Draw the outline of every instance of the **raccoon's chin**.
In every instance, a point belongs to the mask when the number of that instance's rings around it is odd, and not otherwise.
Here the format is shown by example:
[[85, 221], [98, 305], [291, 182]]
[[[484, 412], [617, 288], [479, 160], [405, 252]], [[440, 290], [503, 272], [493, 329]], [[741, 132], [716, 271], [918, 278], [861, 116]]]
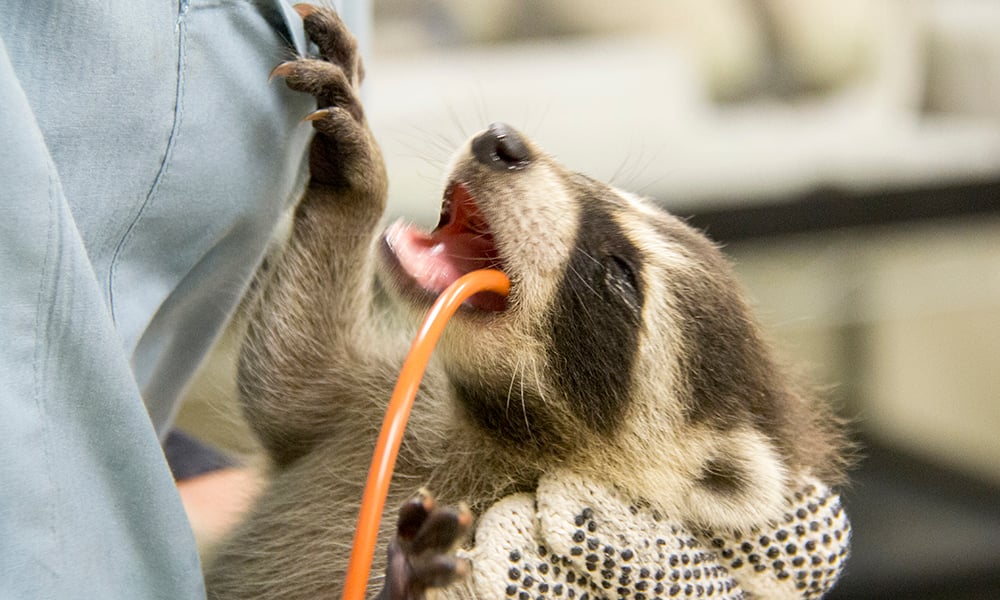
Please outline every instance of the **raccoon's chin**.
[[[431, 233], [425, 233], [409, 223], [398, 221], [385, 230], [383, 246], [394, 267], [395, 273], [405, 287], [414, 287], [430, 296], [437, 296], [460, 277], [475, 270], [488, 268], [503, 269], [492, 232], [465, 186], [460, 183], [451, 183], [446, 190], [439, 224]], [[486, 311], [503, 311], [507, 305], [506, 299], [498, 294], [483, 291], [466, 301], [471, 307]]]

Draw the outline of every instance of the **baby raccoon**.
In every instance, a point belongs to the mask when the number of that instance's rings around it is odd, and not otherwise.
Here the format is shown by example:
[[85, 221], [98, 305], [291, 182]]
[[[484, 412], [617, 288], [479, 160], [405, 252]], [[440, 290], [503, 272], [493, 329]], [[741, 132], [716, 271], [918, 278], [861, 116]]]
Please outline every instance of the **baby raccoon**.
[[[847, 524], [831, 486], [842, 480], [842, 439], [836, 418], [782, 373], [762, 339], [728, 264], [711, 241], [652, 203], [565, 169], [509, 125], [493, 124], [457, 151], [446, 184], [440, 222], [430, 234], [402, 222], [377, 230], [386, 200], [386, 172], [356, 92], [362, 75], [355, 42], [332, 11], [300, 5], [306, 28], [322, 57], [280, 64], [275, 70], [291, 87], [316, 96], [321, 108], [308, 117], [317, 132], [310, 153], [311, 183], [297, 208], [290, 240], [262, 276], [240, 362], [239, 383], [246, 416], [271, 459], [270, 484], [246, 520], [220, 549], [207, 574], [210, 598], [333, 598], [340, 595], [363, 485], [378, 428], [417, 321], [440, 291], [469, 270], [499, 267], [511, 280], [509, 297], [483, 293], [473, 297], [448, 326], [421, 386], [401, 449], [387, 504], [393, 510], [426, 486], [442, 505], [465, 503], [482, 519], [464, 550], [473, 572], [440, 592], [455, 597], [815, 597], [830, 587], [846, 554]], [[380, 540], [394, 549], [384, 597], [421, 597], [425, 588], [442, 583], [464, 568], [445, 553], [466, 517], [452, 511], [435, 521], [437, 511], [427, 499], [405, 509], [399, 523], [451, 531], [419, 558], [412, 539], [399, 541], [395, 514], [385, 515]], [[565, 506], [569, 520], [564, 553], [556, 526], [549, 526]], [[386, 557], [378, 557], [373, 573], [383, 573]], [[528, 519], [509, 533], [503, 524]], [[378, 577], [369, 586], [373, 594], [382, 586]]]

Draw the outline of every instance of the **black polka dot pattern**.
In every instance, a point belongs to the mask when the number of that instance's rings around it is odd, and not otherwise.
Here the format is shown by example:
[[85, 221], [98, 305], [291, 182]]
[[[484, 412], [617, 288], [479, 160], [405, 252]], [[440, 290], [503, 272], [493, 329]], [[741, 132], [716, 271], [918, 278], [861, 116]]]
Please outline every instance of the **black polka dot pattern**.
[[503, 499], [479, 520], [475, 548], [468, 552], [473, 562], [473, 583], [477, 597], [489, 599], [541, 600], [558, 598], [577, 599], [607, 599], [708, 598], [725, 600], [780, 597], [818, 598], [833, 585], [846, 559], [849, 527], [837, 496], [818, 485], [807, 486], [789, 502], [784, 519], [744, 534], [700, 531], [696, 534], [649, 507], [625, 502], [615, 492], [597, 488], [581, 480], [568, 477], [541, 481], [537, 495], [520, 494]]
[[[779, 588], [794, 588], [800, 597], [807, 599], [819, 598], [829, 590], [840, 575], [847, 557], [850, 532], [850, 525], [837, 495], [816, 485], [808, 485], [786, 500], [787, 506], [782, 519], [746, 533], [733, 532], [728, 535], [714, 535], [707, 531], [702, 537], [710, 537], [710, 545], [716, 549], [723, 563], [739, 581], [744, 582], [744, 574], [752, 571], [755, 575], [745, 580], [769, 583], [767, 589], [773, 589], [775, 579]], [[746, 589], [753, 592], [755, 585], [743, 583]]]

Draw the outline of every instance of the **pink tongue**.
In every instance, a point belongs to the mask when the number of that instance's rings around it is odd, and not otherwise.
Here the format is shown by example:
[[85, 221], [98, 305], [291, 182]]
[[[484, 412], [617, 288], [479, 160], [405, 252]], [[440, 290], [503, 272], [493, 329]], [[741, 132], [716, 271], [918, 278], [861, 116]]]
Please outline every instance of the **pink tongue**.
[[471, 232], [453, 233], [446, 235], [425, 234], [414, 227], [398, 221], [386, 231], [386, 240], [403, 269], [419, 286], [433, 294], [439, 294], [461, 276], [474, 270], [491, 266], [491, 260], [487, 258], [494, 248], [492, 242], [488, 237]]

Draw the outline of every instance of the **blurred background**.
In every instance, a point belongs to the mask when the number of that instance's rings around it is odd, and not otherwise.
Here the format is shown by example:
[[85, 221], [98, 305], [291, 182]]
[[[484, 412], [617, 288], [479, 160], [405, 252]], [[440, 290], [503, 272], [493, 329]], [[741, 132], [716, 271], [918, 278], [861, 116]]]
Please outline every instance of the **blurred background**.
[[[855, 528], [852, 558], [832, 598], [1000, 598], [1000, 33], [1000, 2], [987, 0], [494, 0], [374, 0], [373, 43], [366, 49], [368, 117], [383, 147], [390, 174], [390, 216], [436, 223], [448, 157], [468, 136], [498, 120], [513, 124], [570, 168], [652, 198], [725, 246], [781, 353], [807, 370], [853, 423], [863, 458], [844, 494]], [[237, 453], [253, 451], [238, 427], [217, 428], [232, 415], [220, 399], [232, 396], [227, 376], [233, 356], [225, 342], [192, 390], [178, 426]]]

